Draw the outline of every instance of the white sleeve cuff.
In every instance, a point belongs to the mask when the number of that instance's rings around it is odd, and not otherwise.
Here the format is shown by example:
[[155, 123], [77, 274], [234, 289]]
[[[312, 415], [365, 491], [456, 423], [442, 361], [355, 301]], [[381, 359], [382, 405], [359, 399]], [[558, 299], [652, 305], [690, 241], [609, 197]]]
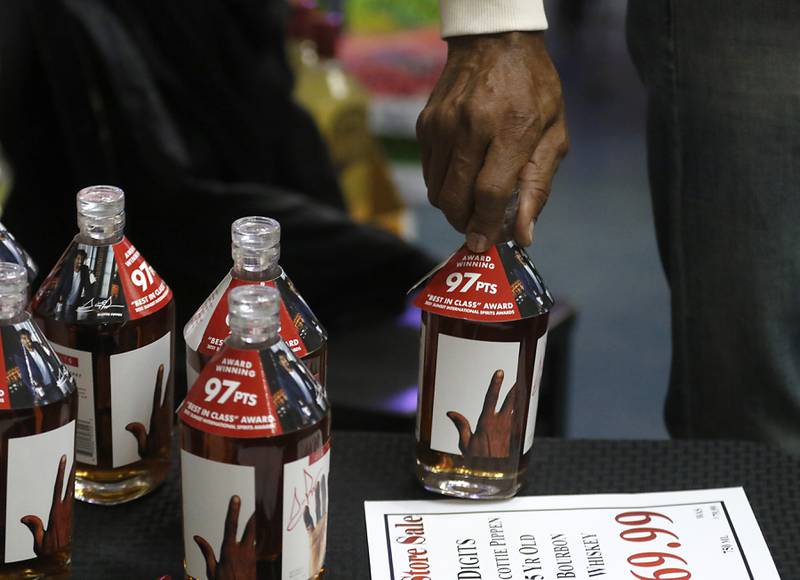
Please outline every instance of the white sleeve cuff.
[[440, 0], [441, 26], [442, 38], [455, 36], [496, 33], [515, 31], [531, 31], [547, 29], [547, 22], [544, 9], [543, 0]]

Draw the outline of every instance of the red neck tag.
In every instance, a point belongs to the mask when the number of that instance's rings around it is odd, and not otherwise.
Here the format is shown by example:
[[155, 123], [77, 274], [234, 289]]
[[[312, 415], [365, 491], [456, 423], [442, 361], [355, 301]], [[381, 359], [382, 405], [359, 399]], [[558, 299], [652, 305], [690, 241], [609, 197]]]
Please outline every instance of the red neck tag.
[[472, 253], [464, 246], [414, 288], [412, 292], [419, 291], [413, 303], [424, 311], [443, 316], [479, 322], [503, 322], [514, 321], [538, 315], [548, 310], [554, 303], [541, 278], [524, 250], [512, 242], [495, 245], [483, 254]]
[[201, 431], [223, 436], [239, 438], [250, 438], [269, 437], [281, 434], [282, 430], [267, 381], [259, 351], [238, 349], [226, 347], [207, 364], [178, 410], [178, 415], [181, 421]]
[[135, 320], [156, 312], [168, 304], [172, 296], [171, 290], [128, 239], [124, 237], [120, 242], [112, 246], [116, 260], [120, 280], [130, 319]]

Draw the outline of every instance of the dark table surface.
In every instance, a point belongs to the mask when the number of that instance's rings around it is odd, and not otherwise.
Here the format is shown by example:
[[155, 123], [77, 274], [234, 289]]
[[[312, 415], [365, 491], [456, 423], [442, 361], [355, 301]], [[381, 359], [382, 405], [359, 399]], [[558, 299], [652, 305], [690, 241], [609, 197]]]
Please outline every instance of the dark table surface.
[[[667, 441], [567, 441], [542, 439], [535, 443], [532, 467], [524, 495], [635, 492], [744, 486], [783, 580], [800, 580], [800, 553], [796, 545], [800, 537], [800, 461], [757, 444], [739, 442]], [[180, 489], [176, 464], [167, 483], [153, 494], [126, 505], [106, 508], [78, 503], [75, 512], [75, 538], [73, 546], [73, 574], [76, 580], [111, 579], [150, 580], [169, 574], [176, 580], [183, 578]], [[412, 473], [412, 442], [409, 436], [395, 434], [335, 432], [333, 441], [327, 562], [330, 572], [326, 577], [335, 580], [365, 580], [370, 578], [363, 504], [364, 500], [429, 499], [435, 497], [419, 487]]]

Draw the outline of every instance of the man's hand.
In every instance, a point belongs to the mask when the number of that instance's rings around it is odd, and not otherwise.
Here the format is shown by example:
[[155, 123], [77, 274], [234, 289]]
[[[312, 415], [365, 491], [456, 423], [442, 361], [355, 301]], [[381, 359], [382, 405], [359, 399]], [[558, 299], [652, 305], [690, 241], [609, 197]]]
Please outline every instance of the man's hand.
[[255, 527], [255, 511], [248, 519], [245, 526], [241, 542], [237, 541], [238, 522], [241, 505], [241, 500], [239, 496], [235, 495], [230, 498], [224, 526], [224, 534], [218, 561], [215, 556], [214, 550], [204, 538], [198, 535], [193, 537], [202, 553], [206, 563], [206, 572], [209, 580], [253, 580], [256, 576]]
[[165, 454], [165, 450], [169, 448], [171, 434], [172, 416], [172, 403], [170, 396], [165, 396], [162, 404], [162, 394], [169, 384], [169, 377], [164, 385], [164, 365], [160, 364], [157, 371], [150, 422], [150, 427], [147, 431], [141, 422], [131, 422], [124, 428], [136, 438], [138, 452], [141, 458], [154, 458]]
[[519, 400], [524, 393], [517, 382], [509, 391], [499, 412], [495, 411], [504, 377], [504, 372], [498, 369], [494, 372], [485, 396], [482, 410], [473, 434], [469, 421], [460, 413], [453, 411], [447, 412], [447, 416], [453, 423], [459, 434], [459, 448], [463, 455], [468, 458], [488, 457], [493, 458], [504, 458], [510, 456], [510, 444], [512, 435], [519, 422], [518, 418], [525, 400]]
[[69, 545], [71, 541], [75, 462], [73, 461], [72, 468], [69, 474], [66, 489], [63, 493], [65, 469], [67, 461], [67, 455], [62, 455], [59, 462], [47, 528], [45, 529], [40, 518], [33, 515], [27, 515], [21, 518], [21, 522], [31, 531], [34, 541], [34, 553], [39, 557], [53, 555], [59, 550]]
[[508, 233], [521, 245], [530, 245], [533, 237], [533, 223], [541, 211], [549, 195], [552, 179], [568, 148], [568, 138], [559, 78], [549, 57], [542, 32], [510, 32], [501, 34], [479, 35], [450, 38], [446, 66], [417, 122], [417, 135], [422, 149], [423, 171], [431, 204], [441, 209], [451, 224], [459, 231], [467, 233], [467, 246], [474, 252], [485, 252], [492, 244], [502, 241], [505, 211], [515, 188], [519, 188], [519, 207], [515, 221], [509, 225]]

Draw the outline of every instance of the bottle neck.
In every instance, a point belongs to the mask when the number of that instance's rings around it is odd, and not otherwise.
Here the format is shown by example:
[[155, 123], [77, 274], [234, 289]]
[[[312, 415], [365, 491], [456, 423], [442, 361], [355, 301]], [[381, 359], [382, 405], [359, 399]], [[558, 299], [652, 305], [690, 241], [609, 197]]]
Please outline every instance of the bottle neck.
[[231, 334], [226, 341], [229, 346], [242, 350], [263, 350], [273, 345], [281, 340], [279, 335], [275, 334], [268, 336], [262, 336], [258, 337], [253, 335], [245, 336]]
[[2, 300], [0, 300], [0, 326], [7, 326], [24, 322], [30, 319], [30, 315], [24, 308], [20, 309], [7, 309]]
[[276, 243], [267, 247], [249, 247], [234, 240], [232, 247], [233, 266], [232, 270], [235, 277], [246, 280], [271, 280], [279, 275], [280, 244]]
[[95, 246], [104, 245], [110, 245], [121, 241], [124, 235], [125, 219], [124, 210], [116, 215], [99, 217], [88, 215], [79, 211], [78, 214], [78, 221], [79, 229], [78, 240], [82, 243]]
[[113, 235], [103, 236], [96, 233], [85, 232], [82, 229], [76, 237], [77, 241], [83, 244], [91, 246], [101, 246], [112, 245], [122, 241], [124, 235], [124, 231], [115, 232]]
[[251, 270], [243, 267], [243, 265], [234, 263], [231, 273], [232, 277], [241, 280], [262, 282], [275, 280], [281, 275], [281, 267], [276, 263], [268, 266], [264, 269], [258, 270]]
[[273, 344], [279, 339], [280, 321], [280, 295], [276, 289], [268, 286], [248, 285], [232, 289], [228, 295], [228, 324], [231, 336], [231, 344], [240, 348], [249, 348], [256, 349]]
[[125, 224], [125, 203], [124, 192], [117, 187], [102, 185], [98, 185], [85, 188], [78, 192], [76, 199], [77, 205], [77, 220], [80, 232], [79, 236], [82, 242], [93, 245], [101, 245], [113, 243], [119, 241], [122, 237]]

